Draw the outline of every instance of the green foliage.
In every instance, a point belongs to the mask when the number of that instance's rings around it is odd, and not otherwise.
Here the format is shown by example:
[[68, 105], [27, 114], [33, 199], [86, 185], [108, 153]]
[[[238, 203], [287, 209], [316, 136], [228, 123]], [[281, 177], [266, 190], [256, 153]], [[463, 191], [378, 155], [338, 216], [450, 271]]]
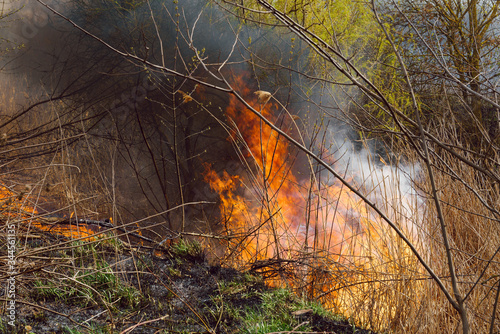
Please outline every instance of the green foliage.
[[[381, 27], [375, 18], [370, 3], [347, 0], [330, 1], [286, 0], [271, 1], [276, 10], [283, 13], [303, 27], [305, 33], [317, 46], [327, 53], [344, 70], [359, 78], [354, 72], [353, 67], [369, 80], [386, 98], [390, 104], [405, 113], [411, 113], [411, 99], [396, 56]], [[329, 94], [342, 109], [356, 115], [359, 120], [368, 122], [373, 129], [397, 130], [391, 116], [381, 110], [376, 103], [357, 87], [340, 71], [330, 61], [325, 59], [316, 52], [310, 52], [310, 48], [294, 34], [289, 34], [288, 28], [279, 32], [289, 49], [290, 57], [290, 65], [294, 61], [300, 63], [299, 71], [326, 80], [322, 95]], [[243, 24], [249, 24], [256, 21], [265, 23], [263, 31], [267, 25], [282, 25], [271, 12], [266, 15], [238, 8], [234, 8], [243, 18], [250, 19]], [[275, 56], [270, 45], [262, 45], [266, 50], [266, 55], [260, 57], [273, 64], [279, 61], [268, 57], [283, 57], [279, 51]], [[244, 3], [248, 9], [263, 10], [258, 3], [251, 1]], [[307, 83], [301, 88], [309, 97], [315, 93]], [[391, 36], [397, 35], [390, 24], [385, 23], [384, 27]], [[266, 80], [265, 73], [260, 73], [259, 81]], [[252, 49], [257, 50], [256, 42], [252, 41]], [[307, 54], [306, 60], [298, 54]], [[358, 103], [354, 104], [350, 103], [354, 98]], [[274, 37], [266, 36], [267, 41]], [[405, 40], [397, 43], [409, 42]]]
[[219, 295], [213, 298], [213, 304], [211, 311], [213, 318], [222, 324], [226, 323], [230, 324], [239, 323], [243, 333], [263, 333], [287, 331], [314, 331], [313, 323], [304, 321], [306, 320], [293, 314], [296, 310], [308, 310], [309, 317], [317, 317], [323, 319], [328, 319], [332, 322], [347, 323], [345, 318], [335, 315], [328, 311], [320, 304], [300, 298], [288, 289], [274, 289], [265, 287], [260, 277], [247, 274], [239, 279], [219, 282]]
[[201, 260], [205, 258], [203, 252], [201, 245], [195, 241], [191, 242], [184, 239], [180, 239], [179, 241], [172, 245], [171, 251], [174, 256], [185, 258], [189, 258], [193, 259], [197, 258]]
[[[307, 29], [308, 34], [312, 37], [315, 42], [322, 46], [326, 44], [342, 54], [347, 58], [356, 59], [365, 58], [371, 50], [377, 46], [383, 33], [374, 18], [370, 6], [363, 2], [343, 0], [337, 1], [317, 1], [295, 0], [291, 6], [289, 1], [275, 1], [274, 4], [278, 10], [286, 13], [293, 19]], [[323, 74], [328, 75], [332, 74], [325, 68], [329, 72]]]
[[293, 315], [293, 311], [306, 310], [312, 310], [312, 314], [315, 314], [327, 318], [335, 319], [337, 321], [345, 321], [344, 318], [335, 316], [326, 310], [320, 304], [307, 301], [303, 299], [299, 298], [288, 289], [273, 289], [261, 293], [260, 296], [262, 302], [258, 308], [246, 308], [242, 315], [245, 331], [247, 333], [267, 333], [277, 331], [289, 331], [293, 330], [300, 331], [312, 331], [310, 325], [302, 321], [297, 317]]
[[34, 296], [39, 299], [73, 300], [75, 304], [81, 305], [85, 307], [91, 304], [96, 304], [100, 305], [105, 304], [116, 310], [120, 308], [134, 308], [140, 304], [141, 297], [138, 291], [134, 288], [122, 283], [108, 265], [108, 267], [96, 268], [79, 272], [75, 278], [64, 282], [49, 280], [37, 280], [34, 284], [35, 289]]
[[31, 294], [37, 300], [50, 299], [72, 301], [76, 304], [81, 305], [85, 307], [92, 304], [106, 306], [116, 311], [123, 308], [127, 309], [137, 307], [141, 303], [142, 297], [137, 289], [122, 282], [107, 262], [98, 252], [98, 243], [87, 243], [75, 242], [78, 246], [72, 249], [66, 251], [66, 256], [72, 256], [77, 266], [63, 270], [59, 279], [39, 279], [34, 281], [34, 289]]
[[[287, 0], [277, 0], [270, 3], [279, 11], [286, 14], [296, 22], [304, 27], [306, 27], [309, 33], [316, 36], [324, 41], [334, 41], [340, 48], [342, 52], [348, 51], [351, 45], [357, 44], [358, 47], [380, 34], [380, 30], [374, 20], [369, 6], [363, 2], [344, 0], [331, 1]], [[239, 7], [235, 9], [241, 17], [249, 21], [243, 20], [244, 24], [255, 21], [260, 21], [270, 24], [276, 23], [276, 20], [272, 14], [263, 16], [262, 13], [256, 13]], [[259, 4], [253, 1], [248, 1], [244, 3], [247, 9], [262, 10]]]
[[[288, 290], [279, 289], [264, 293], [261, 294], [262, 303], [261, 307], [257, 309], [250, 308], [246, 310], [243, 320], [246, 333], [266, 333], [276, 331], [288, 331], [293, 330], [298, 323], [290, 313], [294, 309], [290, 306], [293, 299], [293, 297]], [[300, 326], [297, 330], [305, 331], [309, 330], [309, 328]]]

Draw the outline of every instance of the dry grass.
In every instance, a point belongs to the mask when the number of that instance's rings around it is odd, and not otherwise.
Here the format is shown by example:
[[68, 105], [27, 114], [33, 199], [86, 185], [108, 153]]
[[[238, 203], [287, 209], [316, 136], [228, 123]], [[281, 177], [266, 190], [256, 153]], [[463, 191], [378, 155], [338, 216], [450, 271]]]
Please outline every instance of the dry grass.
[[[395, 233], [352, 193], [338, 182], [316, 172], [316, 168], [311, 164], [311, 176], [298, 178], [293, 175], [292, 155], [279, 155], [286, 149], [281, 142], [262, 129], [261, 144], [257, 147], [249, 147], [243, 133], [236, 136], [237, 147], [243, 147], [242, 152], [251, 152], [249, 159], [242, 153], [241, 158], [250, 166], [246, 175], [233, 176], [226, 174], [217, 177], [211, 173], [208, 179], [221, 198], [221, 210], [229, 239], [224, 259], [227, 263], [244, 268], [250, 268], [263, 274], [269, 284], [279, 286], [286, 285], [302, 296], [319, 301], [335, 312], [344, 314], [360, 324], [376, 329], [397, 331], [412, 321], [411, 314], [425, 297], [421, 294], [429, 280], [407, 246], [397, 237]], [[357, 169], [356, 183], [370, 194], [370, 198], [383, 208], [399, 228], [403, 229], [423, 254], [427, 253], [421, 238], [424, 230], [421, 214], [421, 201], [413, 194], [407, 192], [412, 189], [405, 181], [406, 175], [394, 168], [374, 163], [373, 158], [358, 155], [359, 165], [365, 167]]]
[[[359, 324], [378, 330], [400, 333], [452, 333], [461, 331], [460, 318], [437, 285], [417, 260], [408, 247], [391, 228], [337, 182], [317, 175], [309, 178], [313, 182], [300, 182], [288, 175], [277, 173], [270, 176], [262, 172], [272, 166], [263, 167], [261, 159], [253, 160], [246, 161], [251, 168], [248, 172], [249, 178], [241, 180], [225, 175], [220, 177], [222, 187], [217, 189], [221, 196], [221, 211], [225, 216], [227, 232], [233, 239], [227, 244], [226, 259], [228, 263], [261, 272], [270, 284], [278, 286], [287, 285], [300, 295], [320, 301], [335, 312], [344, 314]], [[443, 207], [461, 291], [466, 296], [472, 332], [489, 332], [498, 288], [500, 230], [497, 219], [484, 204], [497, 208], [499, 196], [494, 187], [484, 188], [487, 184], [476, 170], [456, 161], [453, 157], [442, 154], [435, 161], [436, 166], [447, 173], [437, 170], [437, 183]], [[406, 157], [407, 163], [396, 168], [373, 162], [373, 157], [365, 158], [360, 155], [362, 161], [354, 180], [409, 238], [423, 257], [451, 292], [451, 285], [441, 233], [430, 195], [431, 190], [425, 171], [416, 168], [417, 160]], [[303, 212], [301, 225], [289, 214], [291, 207], [286, 198]], [[264, 140], [261, 150], [279, 151], [279, 143], [270, 144]], [[290, 160], [285, 160], [274, 166], [278, 170], [290, 170]], [[500, 325], [497, 311], [493, 332], [498, 332]], [[269, 182], [274, 177], [279, 179], [277, 188]], [[245, 147], [244, 138], [240, 136], [238, 147]], [[283, 200], [278, 192], [288, 192]], [[453, 170], [456, 174], [453, 178], [448, 174]], [[476, 195], [484, 197], [483, 203]]]
[[[489, 332], [498, 286], [498, 274], [500, 270], [500, 257], [497, 252], [500, 244], [500, 229], [498, 218], [487, 208], [485, 204], [489, 205], [494, 208], [498, 207], [499, 194], [495, 188], [488, 185], [481, 173], [447, 155], [441, 154], [442, 163], [436, 160], [436, 165], [446, 171], [437, 174], [437, 186], [440, 191], [439, 195], [442, 202], [458, 278], [462, 294], [467, 296], [467, 306], [469, 313], [472, 331], [478, 333], [485, 333]], [[432, 303], [429, 307], [443, 311], [434, 313], [428, 312], [426, 323], [430, 326], [430, 332], [442, 331], [443, 327], [448, 331], [455, 331], [459, 324], [460, 319], [447, 302], [442, 294], [437, 291], [434, 285], [430, 285], [428, 295], [433, 296]], [[449, 282], [445, 254], [439, 229], [434, 210], [428, 209], [426, 217], [427, 238], [431, 262], [441, 276], [445, 277], [444, 281]], [[498, 332], [500, 328], [500, 315], [497, 311], [493, 332]], [[456, 173], [453, 178], [448, 174], [451, 169]]]
[[[280, 161], [262, 159], [262, 151], [270, 151], [273, 159], [281, 148], [280, 140], [264, 138], [265, 145], [260, 144], [261, 158], [253, 159], [242, 153], [250, 150], [241, 134], [235, 147], [242, 147], [241, 158], [248, 166], [246, 175], [242, 175], [234, 189], [220, 189], [221, 200], [234, 200], [222, 209], [225, 239], [210, 238], [202, 240], [223, 263], [261, 272], [271, 285], [288, 286], [299, 295], [321, 302], [336, 313], [341, 313], [358, 323], [375, 329], [401, 333], [451, 333], [460, 331], [460, 318], [408, 248], [386, 224], [336, 180], [329, 179], [311, 163], [308, 177], [291, 178], [292, 160], [304, 158], [291, 155]], [[0, 130], [6, 135], [1, 145], [5, 159], [12, 159], [3, 166], [1, 181], [11, 192], [3, 198], [2, 220], [15, 223], [19, 233], [18, 253], [28, 252], [33, 242], [44, 236], [31, 227], [38, 214], [32, 210], [45, 199], [53, 210], [63, 208], [57, 215], [98, 216], [102, 211], [119, 218], [114, 180], [108, 177], [114, 171], [103, 166], [115, 164], [116, 145], [104, 151], [84, 135], [77, 146], [70, 139], [83, 133], [84, 122], [67, 128], [72, 118], [71, 113], [61, 113], [62, 107], [55, 103], [49, 103], [21, 116]], [[499, 286], [500, 258], [497, 252], [500, 241], [500, 226], [487, 205], [498, 208], [500, 196], [496, 187], [490, 186], [480, 173], [440, 152], [434, 163], [442, 171], [437, 173], [437, 184], [442, 202], [462, 293], [466, 295], [472, 332], [488, 333]], [[353, 181], [407, 234], [450, 290], [446, 258], [425, 172], [408, 170], [400, 163], [400, 169], [374, 162], [374, 156], [363, 159]], [[62, 244], [38, 253], [31, 253], [17, 264], [20, 272], [28, 272], [45, 263], [39, 257], [78, 248]], [[58, 258], [54, 265], [69, 268], [62, 278], [67, 279], [80, 268], [78, 261], [93, 254]], [[9, 93], [2, 89], [4, 105], [9, 112], [2, 114], [2, 122], [16, 115], [15, 91]], [[412, 175], [412, 186], [419, 190], [420, 198], [408, 193], [407, 175]], [[493, 332], [500, 332], [498, 308]], [[51, 153], [42, 156], [35, 155], [40, 146]], [[96, 303], [105, 298], [89, 292]], [[303, 214], [299, 217], [293, 215], [295, 208]], [[94, 256], [96, 268], [103, 263]], [[57, 284], [58, 279], [51, 279], [51, 284]]]

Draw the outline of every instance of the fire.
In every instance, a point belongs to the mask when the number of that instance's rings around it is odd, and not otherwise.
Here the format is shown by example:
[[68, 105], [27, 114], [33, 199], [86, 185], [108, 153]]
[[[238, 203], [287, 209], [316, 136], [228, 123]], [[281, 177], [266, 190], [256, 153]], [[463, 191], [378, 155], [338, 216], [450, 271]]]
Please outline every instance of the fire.
[[[257, 235], [244, 246], [245, 250], [241, 256], [246, 260], [255, 259], [264, 259], [275, 256], [281, 257], [299, 240], [294, 236], [301, 228], [300, 221], [304, 219], [304, 209], [306, 202], [306, 198], [301, 197], [303, 184], [299, 182], [292, 172], [292, 162], [296, 157], [291, 151], [287, 142], [274, 131], [262, 123], [260, 119], [248, 110], [244, 109], [233, 96], [226, 110], [227, 116], [236, 121], [239, 133], [243, 135], [244, 145], [243, 154], [247, 161], [251, 162], [254, 175], [244, 180], [238, 175], [229, 175], [226, 171], [220, 177], [207, 165], [206, 180], [220, 196], [222, 213], [228, 217], [231, 229], [238, 230], [248, 229], [247, 222], [256, 218], [260, 221], [269, 221], [257, 231]], [[259, 91], [264, 98], [256, 97], [252, 107], [258, 110], [266, 117], [276, 122], [280, 121], [284, 126], [290, 128], [292, 120], [285, 117], [279, 118], [273, 115], [277, 110], [276, 105], [269, 102], [270, 93]], [[241, 85], [243, 96], [249, 96], [253, 94], [248, 87]], [[238, 190], [244, 188], [249, 193], [245, 196], [238, 195]], [[268, 241], [271, 235], [278, 247], [271, 247]], [[235, 131], [232, 135], [232, 140], [237, 140], [239, 134]], [[287, 227], [281, 222], [287, 222]]]
[[[236, 122], [237, 129], [242, 135], [246, 149], [243, 153], [247, 161], [253, 164], [254, 170], [251, 176], [244, 179], [239, 175], [230, 175], [224, 171], [220, 176], [208, 166], [204, 178], [220, 196], [222, 214], [227, 215], [230, 227], [236, 230], [247, 230], [249, 221], [269, 221], [257, 230], [257, 236], [244, 247], [249, 254], [247, 259], [262, 260], [275, 256], [286, 257], [300, 245], [303, 250], [313, 247], [312, 240], [323, 249], [340, 254], [344, 241], [349, 238], [348, 233], [356, 226], [351, 221], [357, 217], [366, 217], [367, 213], [351, 195], [337, 185], [324, 185], [321, 189], [313, 186], [310, 179], [299, 179], [294, 173], [294, 161], [299, 157], [292, 152], [287, 141], [260, 120], [261, 119], [245, 107], [232, 95], [225, 114]], [[290, 132], [294, 131], [291, 125], [295, 120], [289, 115], [276, 116], [278, 109], [277, 105], [271, 102], [268, 95], [262, 105], [262, 91], [256, 91], [261, 94], [249, 101], [253, 108], [260, 111], [262, 115], [275, 123], [279, 123]], [[248, 80], [243, 75], [235, 83], [241, 95], [245, 97], [252, 97], [252, 90], [243, 83]], [[332, 198], [338, 198], [338, 203], [334, 209], [326, 202]], [[239, 140], [235, 130], [230, 140]], [[330, 231], [319, 227], [329, 225]], [[351, 226], [341, 231], [339, 227]], [[335, 225], [327, 222], [336, 221]]]
[[[304, 167], [297, 163], [307, 160], [291, 148], [286, 140], [264, 123], [232, 95], [225, 111], [226, 115], [236, 125], [229, 139], [236, 142], [242, 148], [241, 157], [248, 166], [246, 174], [232, 175], [226, 171], [218, 173], [206, 165], [205, 180], [220, 197], [220, 211], [226, 223], [227, 233], [234, 238], [228, 249], [228, 258], [233, 264], [256, 268], [273, 267], [278, 274], [269, 279], [268, 283], [277, 285], [286, 284], [298, 290], [306, 286], [309, 297], [319, 299], [337, 311], [344, 312], [359, 304], [363, 296], [363, 284], [351, 284], [361, 279], [365, 281], [373, 280], [370, 272], [383, 265], [399, 271], [397, 262], [387, 265], [394, 256], [401, 256], [401, 250], [396, 250], [386, 240], [394, 236], [363, 203], [337, 180], [318, 179], [310, 166], [310, 176], [305, 178]], [[244, 74], [234, 79], [233, 87], [256, 110], [292, 136], [297, 129], [295, 117], [282, 112], [269, 93], [262, 100], [262, 91], [255, 92], [246, 84], [250, 79]], [[347, 289], [341, 289], [350, 285], [358, 287]], [[409, 253], [403, 246], [403, 253]], [[395, 310], [386, 310], [389, 314]]]
[[40, 230], [70, 238], [76, 239], [90, 236], [95, 233], [87, 226], [77, 226], [65, 224], [52, 224], [48, 222], [48, 220], [40, 218], [39, 212], [34, 206], [30, 205], [31, 201], [31, 197], [29, 194], [21, 193], [16, 195], [13, 191], [4, 186], [0, 186], [0, 219], [5, 222], [18, 222], [21, 229], [26, 231], [33, 227]]

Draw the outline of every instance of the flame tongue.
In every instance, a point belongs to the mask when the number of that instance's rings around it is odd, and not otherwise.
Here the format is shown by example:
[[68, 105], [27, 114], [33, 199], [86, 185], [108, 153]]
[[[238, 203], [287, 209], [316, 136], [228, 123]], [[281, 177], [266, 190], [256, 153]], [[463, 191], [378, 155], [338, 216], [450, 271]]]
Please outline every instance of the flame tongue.
[[[333, 234], [326, 236], [324, 232], [318, 230], [317, 223], [330, 218], [331, 214], [323, 212], [313, 212], [308, 208], [321, 206], [321, 196], [313, 197], [309, 180], [298, 179], [293, 172], [295, 168], [294, 163], [297, 157], [292, 152], [287, 141], [263, 122], [260, 118], [240, 103], [235, 97], [231, 95], [226, 114], [237, 126], [230, 140], [242, 141], [245, 148], [244, 155], [248, 164], [254, 168], [244, 177], [237, 175], [229, 175], [226, 171], [219, 175], [208, 166], [204, 178], [220, 196], [220, 210], [227, 220], [230, 231], [242, 233], [255, 230], [255, 234], [240, 242], [242, 260], [257, 261], [272, 257], [285, 258], [291, 257], [293, 252], [306, 249], [308, 240], [323, 234], [323, 244], [329, 243], [333, 246], [339, 240], [332, 240]], [[272, 102], [270, 93], [262, 91], [252, 92], [245, 84], [248, 78], [244, 75], [235, 80], [235, 86], [242, 96], [249, 98], [251, 106], [275, 124], [280, 123], [282, 128], [289, 132], [294, 121], [288, 114], [277, 118], [278, 107]], [[318, 201], [315, 206], [312, 201]]]
[[[307, 285], [309, 298], [318, 298], [337, 311], [349, 313], [355, 307], [366, 307], [366, 290], [381, 289], [369, 284], [353, 284], [355, 280], [367, 282], [377, 280], [377, 273], [386, 270], [395, 262], [391, 243], [386, 241], [394, 237], [385, 225], [380, 223], [359, 199], [337, 180], [317, 180], [312, 172], [310, 178], [298, 177], [296, 160], [301, 161], [291, 150], [287, 142], [231, 95], [226, 115], [237, 125], [229, 139], [243, 143], [243, 158], [248, 167], [245, 174], [231, 175], [225, 171], [219, 174], [206, 165], [205, 180], [220, 197], [220, 211], [231, 239], [226, 260], [231, 264], [244, 267], [264, 263], [280, 266], [277, 271], [282, 277], [266, 281], [276, 285], [285, 283], [294, 288], [301, 289]], [[248, 99], [251, 106], [272, 122], [289, 133], [295, 120], [289, 115], [277, 117], [278, 108], [265, 92], [259, 91], [255, 94], [244, 84], [249, 80], [243, 75], [236, 79], [233, 87], [244, 97]], [[290, 276], [283, 275], [283, 265], [291, 269]], [[390, 315], [394, 310], [384, 310]]]

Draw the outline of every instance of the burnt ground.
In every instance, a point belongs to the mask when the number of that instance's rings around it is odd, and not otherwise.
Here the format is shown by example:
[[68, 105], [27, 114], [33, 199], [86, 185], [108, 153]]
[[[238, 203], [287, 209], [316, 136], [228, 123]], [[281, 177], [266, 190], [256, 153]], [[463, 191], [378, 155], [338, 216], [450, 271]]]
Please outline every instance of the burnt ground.
[[[181, 242], [158, 256], [154, 256], [146, 249], [121, 249], [117, 251], [116, 245], [100, 244], [95, 247], [85, 247], [69, 250], [51, 250], [46, 256], [64, 260], [70, 251], [69, 261], [62, 261], [57, 265], [48, 264], [42, 268], [26, 271], [18, 277], [16, 304], [16, 327], [6, 324], [5, 309], [5, 293], [0, 326], [0, 333], [203, 333], [267, 333], [281, 331], [301, 331], [325, 333], [373, 333], [354, 326], [340, 316], [331, 315], [319, 306], [302, 300], [285, 290], [268, 288], [257, 274], [251, 273], [209, 264], [200, 245]], [[95, 276], [96, 268], [111, 273], [103, 278]], [[80, 277], [77, 284], [66, 277]], [[32, 245], [35, 249], [41, 245], [39, 240]], [[57, 278], [60, 272], [67, 276], [62, 279]], [[100, 255], [105, 262], [95, 261]]]

